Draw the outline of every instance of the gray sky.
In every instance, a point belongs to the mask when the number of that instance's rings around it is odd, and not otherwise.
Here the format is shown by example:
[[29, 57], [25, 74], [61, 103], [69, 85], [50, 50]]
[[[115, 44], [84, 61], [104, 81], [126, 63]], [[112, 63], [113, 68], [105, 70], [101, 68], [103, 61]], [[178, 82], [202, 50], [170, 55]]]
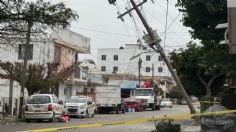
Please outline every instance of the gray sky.
[[[71, 26], [71, 30], [91, 38], [91, 55], [80, 55], [80, 59], [85, 58], [93, 58], [96, 62], [96, 50], [99, 48], [118, 48], [125, 44], [136, 43], [139, 35], [137, 32], [138, 31], [143, 35], [144, 29], [139, 19], [134, 11], [133, 12], [135, 21], [128, 15], [124, 17], [124, 22], [118, 19], [117, 18], [117, 10], [121, 13], [125, 12], [125, 7], [128, 7], [127, 0], [117, 0], [117, 6], [111, 5], [108, 2], [108, 0], [51, 0], [53, 3], [62, 1], [66, 3], [66, 5], [74, 10], [78, 13], [80, 17], [77, 22], [73, 22]], [[190, 41], [190, 36], [188, 32], [189, 28], [184, 27], [180, 21], [182, 14], [179, 14], [179, 12], [175, 6], [177, 0], [169, 0], [169, 7], [167, 20], [168, 22], [167, 27], [169, 27], [167, 31], [166, 42], [166, 49], [174, 49], [167, 46], [178, 46], [174, 48], [185, 47], [186, 43]], [[164, 34], [165, 28], [166, 16], [167, 0], [154, 0], [154, 4], [149, 0], [142, 8], [145, 17], [150, 25], [153, 29], [157, 29], [159, 35], [163, 41], [161, 42], [163, 46], [164, 40]], [[135, 29], [135, 23], [139, 26]], [[137, 3], [142, 0], [136, 0]], [[176, 16], [178, 18], [175, 20]], [[171, 22], [173, 24], [170, 26]]]

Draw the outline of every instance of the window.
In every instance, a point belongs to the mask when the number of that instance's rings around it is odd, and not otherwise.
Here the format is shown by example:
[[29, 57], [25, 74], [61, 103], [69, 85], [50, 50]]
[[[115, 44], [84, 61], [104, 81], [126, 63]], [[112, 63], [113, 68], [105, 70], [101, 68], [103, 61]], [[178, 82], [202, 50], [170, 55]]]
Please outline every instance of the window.
[[150, 61], [151, 60], [151, 56], [149, 55], [146, 56], [146, 61]]
[[54, 49], [54, 62], [56, 63], [60, 63], [61, 55], [61, 48], [59, 46], [55, 46]]
[[116, 66], [114, 66], [113, 69], [113, 73], [116, 73], [118, 71], [118, 67]]
[[102, 66], [101, 69], [101, 71], [106, 71], [106, 67], [104, 66]]
[[114, 60], [118, 60], [118, 55], [114, 55]]
[[53, 99], [53, 103], [59, 103], [59, 101], [57, 97], [53, 96], [52, 99]]
[[101, 57], [103, 58], [100, 59], [105, 60], [106, 60], [106, 55], [102, 55]]
[[158, 56], [158, 60], [161, 61], [163, 61], [163, 58], [160, 56]]
[[[25, 45], [26, 44], [20, 44], [19, 46], [18, 59], [24, 59]], [[32, 60], [33, 58], [33, 44], [31, 44], [30, 43], [29, 48], [28, 60]]]
[[150, 72], [150, 67], [146, 67], [146, 72]]
[[163, 68], [162, 67], [158, 67], [158, 72], [163, 72]]

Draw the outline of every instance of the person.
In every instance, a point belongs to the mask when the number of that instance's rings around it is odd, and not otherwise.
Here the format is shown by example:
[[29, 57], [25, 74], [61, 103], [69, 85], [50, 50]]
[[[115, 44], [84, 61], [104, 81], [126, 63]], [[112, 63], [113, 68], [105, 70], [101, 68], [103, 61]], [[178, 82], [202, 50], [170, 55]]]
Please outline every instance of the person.
[[149, 79], [144, 83], [143, 88], [151, 88], [152, 86], [152, 84], [150, 80]]

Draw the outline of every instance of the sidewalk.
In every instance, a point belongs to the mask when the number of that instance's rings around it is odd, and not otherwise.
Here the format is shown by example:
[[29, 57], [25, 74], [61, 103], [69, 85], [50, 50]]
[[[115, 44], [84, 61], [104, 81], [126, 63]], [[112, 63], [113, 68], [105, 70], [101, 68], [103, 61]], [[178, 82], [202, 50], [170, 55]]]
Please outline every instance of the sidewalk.
[[186, 120], [181, 120], [173, 122], [176, 123], [181, 124], [181, 132], [200, 132], [201, 130], [200, 124], [196, 123], [196, 121], [192, 119], [184, 119]]

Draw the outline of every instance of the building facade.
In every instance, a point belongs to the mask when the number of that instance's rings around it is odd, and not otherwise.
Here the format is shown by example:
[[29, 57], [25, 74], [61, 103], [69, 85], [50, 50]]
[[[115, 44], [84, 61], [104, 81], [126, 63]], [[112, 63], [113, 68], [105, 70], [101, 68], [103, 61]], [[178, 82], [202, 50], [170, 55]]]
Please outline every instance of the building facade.
[[[141, 77], [152, 77], [152, 75], [160, 77], [170, 77], [171, 75], [165, 63], [160, 55], [155, 52], [150, 51], [150, 52], [145, 49], [142, 48], [135, 44], [126, 44], [125, 47], [117, 48], [110, 48], [98, 49], [97, 54], [97, 72], [103, 74], [115, 74], [113, 73], [120, 74], [132, 74], [138, 76], [139, 74], [139, 67], [138, 63], [140, 58], [142, 62], [140, 71]], [[138, 54], [142, 54], [140, 56], [135, 58], [132, 60], [130, 60], [132, 57], [138, 55]], [[167, 51], [166, 50], [167, 57], [169, 52]]]

